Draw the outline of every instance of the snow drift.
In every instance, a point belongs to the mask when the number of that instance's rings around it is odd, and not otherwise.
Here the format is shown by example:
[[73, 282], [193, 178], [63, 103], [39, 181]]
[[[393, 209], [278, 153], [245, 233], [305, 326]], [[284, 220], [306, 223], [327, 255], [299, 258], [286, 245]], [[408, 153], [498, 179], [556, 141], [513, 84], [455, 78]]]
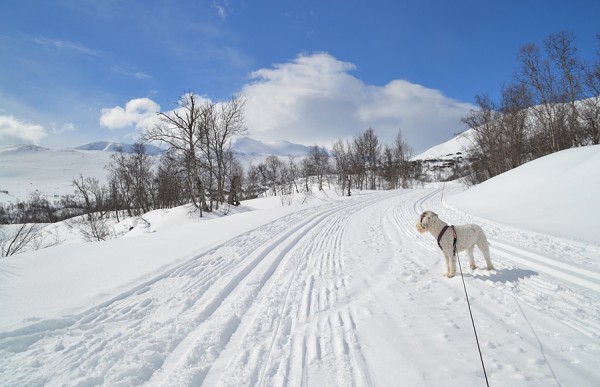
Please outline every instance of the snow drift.
[[532, 161], [471, 188], [460, 194], [447, 199], [447, 203], [465, 212], [512, 226], [591, 243], [600, 244], [600, 203], [598, 199], [600, 194], [600, 145], [564, 150]]

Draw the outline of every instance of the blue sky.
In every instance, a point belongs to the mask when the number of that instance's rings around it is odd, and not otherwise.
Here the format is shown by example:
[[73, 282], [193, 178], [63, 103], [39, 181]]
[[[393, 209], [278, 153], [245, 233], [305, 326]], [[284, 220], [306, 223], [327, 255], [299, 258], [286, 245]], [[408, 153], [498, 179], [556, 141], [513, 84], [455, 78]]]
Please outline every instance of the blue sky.
[[600, 6], [599, 1], [469, 1], [247, 0], [192, 0], [170, 1], [146, 0], [19, 0], [0, 4], [0, 144], [33, 143], [50, 147], [69, 147], [102, 140], [133, 142], [152, 121], [156, 111], [170, 111], [181, 94], [190, 91], [214, 101], [223, 101], [240, 92], [247, 97], [246, 120], [250, 136], [262, 140], [287, 140], [308, 145], [330, 143], [373, 127], [382, 142], [391, 143], [400, 129], [417, 153], [450, 138], [464, 128], [459, 119], [471, 108], [476, 94], [497, 95], [503, 82], [508, 82], [517, 68], [516, 54], [522, 45], [531, 42], [541, 45], [547, 35], [567, 29], [575, 34], [580, 56], [589, 61], [597, 60]]

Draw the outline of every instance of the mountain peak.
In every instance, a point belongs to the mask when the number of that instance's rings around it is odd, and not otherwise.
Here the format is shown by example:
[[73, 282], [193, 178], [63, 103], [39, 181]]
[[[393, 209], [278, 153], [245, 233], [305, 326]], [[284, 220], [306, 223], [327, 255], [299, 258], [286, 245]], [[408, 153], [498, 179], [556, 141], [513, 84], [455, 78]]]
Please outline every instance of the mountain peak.
[[[99, 141], [99, 142], [88, 143], [75, 148], [75, 149], [79, 150], [98, 151], [117, 152], [121, 150], [126, 153], [133, 153], [133, 145], [131, 144], [118, 143], [114, 142]], [[147, 154], [153, 155], [157, 155], [162, 153], [163, 151], [159, 148], [153, 145], [145, 144], [145, 149]]]

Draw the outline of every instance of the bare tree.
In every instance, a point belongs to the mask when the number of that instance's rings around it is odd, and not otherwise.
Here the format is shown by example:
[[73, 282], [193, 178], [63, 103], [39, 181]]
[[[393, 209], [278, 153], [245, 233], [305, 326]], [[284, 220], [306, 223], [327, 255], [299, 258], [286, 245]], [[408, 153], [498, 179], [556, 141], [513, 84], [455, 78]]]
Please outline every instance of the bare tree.
[[156, 173], [156, 198], [157, 206], [161, 208], [170, 208], [184, 204], [186, 199], [192, 195], [186, 193], [186, 171], [180, 159], [180, 155], [172, 149], [161, 155], [161, 160]]
[[474, 141], [469, 151], [471, 158], [471, 182], [475, 183], [479, 183], [499, 174], [500, 169], [496, 159], [497, 155], [497, 149], [501, 142], [500, 136], [498, 106], [487, 96], [481, 96], [477, 95], [476, 100], [478, 108], [469, 112], [462, 120], [467, 126], [475, 131]]
[[7, 231], [9, 226], [3, 226], [0, 230], [0, 257], [6, 257], [11, 256], [26, 251], [35, 240], [39, 237], [40, 227], [39, 225], [32, 223], [24, 223], [22, 224], [13, 226], [14, 232], [10, 233]]
[[228, 151], [230, 152], [226, 152], [226, 171], [225, 175], [228, 179], [229, 185], [228, 199], [227, 200], [228, 204], [237, 206], [240, 205], [240, 202], [242, 191], [244, 172], [242, 165], [234, 158], [232, 152]]
[[600, 144], [600, 33], [597, 36], [599, 47], [597, 51], [596, 60], [594, 64], [587, 67], [584, 76], [584, 86], [585, 98], [582, 104], [582, 111], [581, 116], [584, 123], [583, 131], [587, 144]]
[[561, 103], [565, 100], [564, 95], [557, 82], [555, 73], [548, 58], [543, 58], [540, 50], [535, 44], [529, 44], [522, 47], [518, 55], [521, 66], [517, 74], [517, 78], [520, 82], [531, 90], [533, 101], [532, 111], [537, 125], [532, 128], [532, 146], [537, 158], [565, 148], [564, 140], [565, 122], [567, 117], [565, 106]]
[[549, 35], [545, 42], [546, 51], [555, 68], [557, 81], [561, 91], [562, 91], [561, 102], [567, 104], [567, 123], [566, 134], [568, 137], [565, 141], [568, 147], [575, 146], [579, 146], [583, 144], [583, 136], [579, 118], [579, 112], [575, 102], [583, 98], [583, 89], [584, 67], [583, 63], [577, 55], [577, 48], [575, 45], [575, 36], [572, 32], [564, 31], [558, 33]]
[[217, 188], [216, 197], [217, 203], [224, 203], [224, 188], [227, 170], [226, 167], [227, 160], [233, 156], [229, 153], [231, 141], [234, 137], [242, 135], [247, 132], [244, 121], [245, 99], [240, 95], [232, 97], [229, 101], [220, 104], [214, 125], [209, 132], [209, 146], [215, 154], [216, 167], [215, 171], [217, 183]]
[[199, 211], [202, 217], [202, 211], [208, 211], [205, 189], [202, 179], [201, 163], [199, 151], [202, 147], [208, 129], [203, 125], [201, 103], [196, 95], [188, 93], [182, 96], [178, 103], [179, 108], [167, 113], [158, 113], [160, 122], [148, 130], [144, 136], [144, 141], [156, 141], [165, 143], [177, 152], [181, 154], [186, 177], [187, 191], [190, 196], [190, 200]]
[[329, 169], [329, 156], [328, 151], [324, 148], [315, 145], [310, 148], [307, 158], [305, 159], [307, 162], [306, 168], [307, 172], [316, 177], [318, 190], [321, 191], [323, 190], [323, 182], [324, 176], [328, 173]]
[[574, 146], [579, 146], [585, 143], [585, 138], [580, 120], [580, 112], [576, 102], [583, 98], [583, 90], [585, 69], [583, 63], [577, 55], [577, 49], [575, 45], [575, 37], [571, 32], [562, 31], [556, 34], [549, 35], [544, 41], [545, 55], [535, 44], [529, 44], [522, 47], [518, 56], [520, 64], [516, 79], [529, 89], [532, 101], [531, 111], [534, 115], [536, 125], [532, 127], [531, 140], [531, 146], [536, 158], [544, 155]]
[[261, 185], [261, 173], [258, 167], [250, 163], [246, 176], [246, 197], [253, 198], [257, 197], [260, 191], [264, 186]]
[[263, 174], [263, 178], [270, 187], [272, 191], [275, 196], [277, 195], [277, 188], [281, 186], [283, 182], [282, 175], [282, 171], [285, 164], [275, 155], [269, 155], [265, 160], [264, 164], [264, 168], [259, 168]]
[[300, 169], [298, 165], [295, 161], [295, 160], [294, 156], [290, 155], [288, 155], [288, 162], [287, 166], [288, 174], [288, 180], [290, 187], [290, 191], [292, 186], [293, 186], [294, 190], [295, 193], [299, 193], [300, 191], [297, 184], [297, 181], [300, 176]]
[[404, 137], [401, 130], [399, 129], [393, 145], [392, 152], [394, 162], [398, 164], [399, 172], [399, 177], [401, 180], [399, 187], [407, 188], [410, 180], [415, 178], [412, 164], [409, 162], [413, 154], [413, 150]]
[[84, 178], [81, 174], [78, 179], [73, 179], [72, 183], [75, 188], [75, 195], [83, 205], [84, 215], [80, 217], [72, 219], [69, 225], [78, 229], [86, 241], [98, 241], [107, 240], [110, 236], [110, 230], [108, 226], [108, 220], [105, 216], [107, 212], [107, 188], [100, 186], [98, 178]]
[[355, 187], [361, 190], [364, 188], [367, 171], [367, 166], [366, 161], [367, 157], [367, 146], [365, 140], [363, 136], [355, 136], [355, 137], [352, 143], [352, 148], [350, 153], [351, 157], [350, 160], [352, 167], [352, 174], [354, 178], [355, 182]]
[[339, 179], [338, 181], [341, 187], [342, 193], [346, 192], [349, 197], [351, 194], [351, 177], [352, 173], [351, 166], [351, 144], [345, 143], [340, 139], [333, 144], [332, 151], [336, 169]]
[[375, 190], [376, 188], [377, 172], [376, 172], [379, 167], [382, 146], [381, 146], [373, 128], [369, 127], [362, 135], [365, 153], [365, 160], [369, 174], [369, 183], [370, 189]]
[[529, 140], [529, 117], [528, 110], [531, 106], [531, 96], [528, 89], [521, 84], [512, 84], [502, 88], [502, 99], [499, 107], [500, 113], [500, 120], [499, 125], [501, 136], [498, 151], [502, 153], [504, 165], [501, 172], [517, 167], [530, 160]]

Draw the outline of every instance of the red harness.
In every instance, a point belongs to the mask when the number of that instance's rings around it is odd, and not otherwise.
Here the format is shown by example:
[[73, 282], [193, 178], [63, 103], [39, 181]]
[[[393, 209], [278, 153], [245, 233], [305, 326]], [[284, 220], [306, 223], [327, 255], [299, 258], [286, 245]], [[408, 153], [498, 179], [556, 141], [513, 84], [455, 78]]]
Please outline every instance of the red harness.
[[455, 256], [456, 254], [456, 249], [457, 237], [454, 226], [450, 226], [446, 225], [447, 226], [444, 226], [439, 235], [437, 239], [438, 245], [440, 248], [441, 250], [442, 248], [440, 242], [445, 232], [448, 228], [451, 228], [453, 232], [453, 252]]

